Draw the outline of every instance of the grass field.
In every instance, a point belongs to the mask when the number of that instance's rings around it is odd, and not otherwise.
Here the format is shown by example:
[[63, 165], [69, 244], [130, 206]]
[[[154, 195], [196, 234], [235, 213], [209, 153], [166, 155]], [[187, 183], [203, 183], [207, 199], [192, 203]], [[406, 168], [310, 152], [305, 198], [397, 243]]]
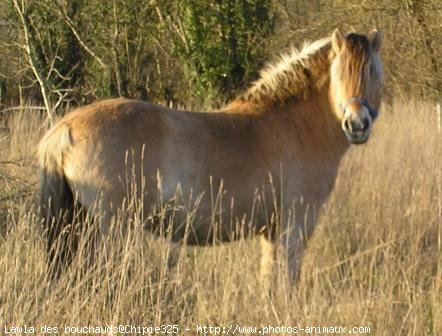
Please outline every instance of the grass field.
[[[38, 172], [35, 157], [35, 148], [44, 127], [42, 120], [32, 111], [16, 112], [2, 129], [0, 148], [0, 335], [5, 332], [4, 328], [19, 325], [33, 326], [37, 335], [43, 326], [58, 327], [58, 334], [65, 334], [64, 326], [151, 325], [177, 324], [184, 335], [196, 335], [196, 325], [235, 327], [257, 326], [346, 327], [347, 334], [354, 327], [370, 327], [359, 334], [382, 335], [442, 335], [442, 133], [439, 127], [435, 104], [415, 101], [405, 101], [384, 107], [368, 145], [352, 147], [343, 162], [335, 188], [322, 214], [317, 228], [307, 250], [299, 283], [292, 289], [281, 279], [272, 296], [263, 295], [258, 283], [258, 241], [241, 241], [212, 248], [189, 248], [173, 269], [165, 267], [170, 248], [164, 240], [155, 240], [134, 230], [118, 243], [121, 251], [106, 262], [98, 256], [97, 268], [84, 273], [75, 264], [57, 283], [49, 284], [46, 278], [44, 245], [35, 209]], [[235, 333], [254, 334], [251, 330], [237, 329]], [[131, 215], [123, 220], [130, 221]]]

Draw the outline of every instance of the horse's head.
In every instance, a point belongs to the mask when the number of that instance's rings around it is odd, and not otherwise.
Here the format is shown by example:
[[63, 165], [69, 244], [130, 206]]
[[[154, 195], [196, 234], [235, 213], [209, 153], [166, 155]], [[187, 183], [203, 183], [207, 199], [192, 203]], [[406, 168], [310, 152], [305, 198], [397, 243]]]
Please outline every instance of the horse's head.
[[379, 52], [382, 40], [382, 34], [377, 30], [373, 30], [368, 37], [354, 33], [348, 33], [344, 37], [338, 29], [333, 32], [331, 43], [331, 55], [332, 59], [330, 81], [330, 97], [333, 103], [335, 112], [341, 122], [341, 126], [349, 142], [358, 144], [366, 142], [369, 136], [373, 122], [377, 116], [380, 105], [383, 80], [383, 70]]

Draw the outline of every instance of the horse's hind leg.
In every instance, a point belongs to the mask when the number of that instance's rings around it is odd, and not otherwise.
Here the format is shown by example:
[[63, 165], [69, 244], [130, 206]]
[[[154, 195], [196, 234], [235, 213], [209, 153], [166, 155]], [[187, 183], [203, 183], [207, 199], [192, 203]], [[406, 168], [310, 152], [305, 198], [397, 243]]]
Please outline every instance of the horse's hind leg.
[[111, 244], [112, 246], [111, 240], [115, 238], [111, 236], [111, 229], [112, 219], [112, 215], [108, 213], [103, 212], [98, 214], [94, 218], [95, 224], [91, 226], [90, 230], [85, 234], [88, 238], [87, 242], [88, 246], [86, 250], [87, 254], [86, 253], [87, 267], [91, 269], [98, 266], [96, 262], [100, 259], [106, 263], [112, 258], [112, 254], [116, 252], [111, 250]]

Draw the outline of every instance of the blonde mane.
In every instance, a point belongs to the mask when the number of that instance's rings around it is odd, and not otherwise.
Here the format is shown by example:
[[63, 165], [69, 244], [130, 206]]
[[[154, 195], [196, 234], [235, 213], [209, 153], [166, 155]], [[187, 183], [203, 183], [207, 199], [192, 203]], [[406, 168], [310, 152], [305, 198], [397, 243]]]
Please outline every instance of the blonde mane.
[[293, 49], [289, 52], [280, 56], [280, 60], [275, 64], [270, 64], [260, 72], [260, 77], [247, 91], [237, 98], [237, 100], [253, 103], [262, 106], [268, 106], [277, 103], [282, 102], [290, 97], [301, 97], [306, 98], [312, 90], [318, 90], [323, 87], [329, 78], [329, 68], [330, 66], [329, 53], [331, 46], [331, 42], [330, 38], [326, 38], [310, 43], [306, 43], [301, 50]]

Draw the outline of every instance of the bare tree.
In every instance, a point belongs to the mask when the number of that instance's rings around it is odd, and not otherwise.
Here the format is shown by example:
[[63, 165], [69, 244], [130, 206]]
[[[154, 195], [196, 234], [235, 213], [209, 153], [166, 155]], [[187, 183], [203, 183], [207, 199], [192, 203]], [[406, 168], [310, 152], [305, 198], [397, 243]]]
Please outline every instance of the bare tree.
[[86, 52], [104, 69], [107, 67], [106, 62], [99, 56], [93, 50], [81, 34], [80, 31], [71, 18], [63, 8], [57, 1], [49, 0], [43, 0], [43, 3], [49, 8], [55, 11], [64, 21], [71, 30], [77, 39], [79, 43]]
[[35, 55], [33, 51], [34, 49], [32, 44], [33, 42], [30, 37], [30, 23], [27, 14], [27, 7], [24, 0], [19, 1], [17, 0], [12, 0], [15, 9], [19, 17], [20, 18], [24, 41], [19, 46], [24, 50], [27, 57], [27, 60], [39, 84], [41, 93], [47, 113], [50, 124], [52, 124], [54, 119], [49, 97], [48, 83], [40, 68], [38, 67], [37, 62]]

